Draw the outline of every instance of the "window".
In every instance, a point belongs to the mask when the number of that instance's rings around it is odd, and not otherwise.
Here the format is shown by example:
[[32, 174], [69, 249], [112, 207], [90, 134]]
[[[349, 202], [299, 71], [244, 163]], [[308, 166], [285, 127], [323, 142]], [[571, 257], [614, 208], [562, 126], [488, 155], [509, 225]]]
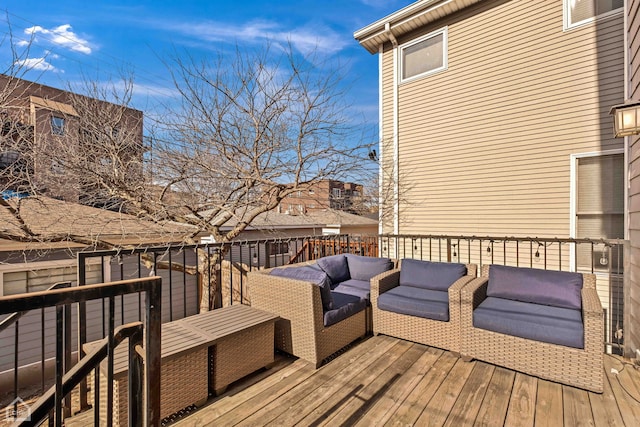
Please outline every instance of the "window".
[[269, 246], [270, 255], [276, 255], [289, 254], [289, 243], [287, 242], [273, 242], [275, 243], [270, 243]]
[[[0, 296], [4, 296], [45, 290], [55, 283], [68, 281], [77, 283], [77, 263], [73, 260], [66, 260], [64, 261], [53, 261], [35, 262], [27, 264], [12, 264], [0, 265]], [[87, 283], [101, 283], [102, 268], [100, 262], [87, 263]], [[109, 281], [111, 275], [106, 270], [104, 282]]]
[[400, 48], [401, 62], [401, 80], [405, 81], [446, 69], [447, 65], [446, 44], [447, 46], [447, 31], [446, 28], [427, 35]]
[[581, 23], [588, 22], [597, 17], [608, 14], [623, 7], [624, 0], [565, 0], [566, 4], [566, 26], [571, 27]]
[[57, 135], [64, 135], [65, 119], [61, 117], [53, 116], [51, 118], [51, 128], [52, 134]]
[[332, 191], [332, 196], [335, 198], [341, 198], [342, 196], [342, 190], [339, 188], [333, 188]]
[[[607, 239], [624, 238], [624, 154], [612, 154], [596, 156], [576, 158], [576, 238]], [[602, 246], [594, 246], [592, 254], [590, 245], [579, 245], [577, 253], [577, 268], [591, 270], [592, 265], [595, 271], [607, 271], [608, 266], [600, 260], [612, 259], [622, 254], [610, 254], [607, 249]]]

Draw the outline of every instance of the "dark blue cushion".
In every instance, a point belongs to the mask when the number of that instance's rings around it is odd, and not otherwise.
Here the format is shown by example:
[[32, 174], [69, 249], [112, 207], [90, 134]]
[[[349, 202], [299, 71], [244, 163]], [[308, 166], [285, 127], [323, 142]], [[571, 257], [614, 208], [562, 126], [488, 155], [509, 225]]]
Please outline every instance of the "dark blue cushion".
[[575, 273], [527, 268], [512, 267], [499, 265], [491, 265], [489, 269], [489, 277], [487, 291], [487, 296], [553, 306], [580, 310], [582, 306], [581, 299], [581, 291], [583, 283], [581, 274]]
[[350, 278], [349, 270], [346, 257], [342, 254], [321, 258], [317, 260], [317, 264], [329, 277], [331, 281], [335, 284], [339, 283]]
[[400, 266], [401, 268], [399, 280], [399, 284], [442, 291], [446, 291], [451, 285], [459, 279], [467, 274], [467, 270], [465, 264], [423, 261], [412, 259], [402, 259]]
[[368, 281], [373, 277], [377, 275], [393, 268], [393, 264], [391, 260], [387, 258], [382, 258], [368, 257], [350, 254], [349, 253], [346, 257], [348, 265], [350, 277], [352, 279]]
[[584, 332], [581, 311], [577, 310], [492, 297], [488, 297], [473, 311], [473, 323], [474, 327], [533, 340], [577, 348], [584, 348]]
[[333, 309], [325, 312], [323, 321], [325, 327], [331, 326], [365, 309], [367, 304], [365, 300], [352, 295], [338, 293], [334, 292], [333, 295]]
[[323, 308], [325, 311], [333, 308], [331, 289], [331, 282], [326, 273], [308, 266], [301, 266], [299, 267], [275, 268], [269, 273], [272, 275], [310, 282], [319, 287], [320, 291]]
[[436, 320], [445, 321], [449, 321], [449, 313], [448, 292], [427, 289], [410, 286], [401, 285], [381, 294], [378, 299], [378, 309]]
[[344, 281], [333, 287], [334, 291], [346, 294], [354, 295], [364, 299], [369, 300], [370, 298], [370, 282], [361, 280], [350, 279], [345, 281]]

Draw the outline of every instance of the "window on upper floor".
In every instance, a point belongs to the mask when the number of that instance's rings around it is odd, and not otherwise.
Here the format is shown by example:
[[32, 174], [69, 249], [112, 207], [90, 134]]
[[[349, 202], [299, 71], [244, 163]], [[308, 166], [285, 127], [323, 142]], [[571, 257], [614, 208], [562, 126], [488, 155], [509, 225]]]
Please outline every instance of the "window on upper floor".
[[426, 35], [418, 39], [405, 44], [400, 47], [401, 81], [404, 82], [416, 78], [443, 70], [447, 68], [447, 29], [443, 28], [435, 32]]
[[61, 117], [53, 116], [51, 118], [51, 130], [52, 134], [57, 135], [64, 135], [65, 119]]
[[600, 16], [605, 16], [614, 12], [623, 7], [624, 3], [624, 0], [564, 0], [565, 2], [566, 27], [572, 27], [587, 22], [591, 21]]

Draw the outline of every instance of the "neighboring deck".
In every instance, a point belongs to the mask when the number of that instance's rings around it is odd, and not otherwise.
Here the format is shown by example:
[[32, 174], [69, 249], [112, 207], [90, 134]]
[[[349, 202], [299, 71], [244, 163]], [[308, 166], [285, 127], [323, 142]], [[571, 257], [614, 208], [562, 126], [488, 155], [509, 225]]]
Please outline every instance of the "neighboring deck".
[[[278, 358], [272, 369], [256, 374], [230, 387], [227, 392], [173, 425], [180, 426], [276, 425], [280, 426], [309, 425], [351, 426], [392, 425], [448, 425], [525, 426], [586, 425], [637, 426], [640, 419], [640, 373], [619, 358], [605, 356], [605, 392], [601, 395], [535, 378], [481, 362], [465, 362], [448, 352], [384, 336], [376, 336], [358, 343], [316, 371], [308, 362], [285, 357]], [[609, 373], [613, 367], [621, 373], [617, 375]]]

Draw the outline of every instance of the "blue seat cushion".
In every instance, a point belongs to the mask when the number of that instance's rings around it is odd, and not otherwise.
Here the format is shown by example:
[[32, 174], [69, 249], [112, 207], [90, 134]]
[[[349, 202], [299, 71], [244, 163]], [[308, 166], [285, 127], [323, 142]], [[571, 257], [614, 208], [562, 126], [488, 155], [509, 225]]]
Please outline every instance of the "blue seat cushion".
[[400, 264], [401, 268], [399, 280], [399, 284], [442, 291], [446, 291], [453, 283], [467, 274], [467, 270], [465, 264], [454, 263], [434, 262], [412, 259], [403, 259]]
[[325, 272], [309, 266], [302, 266], [298, 267], [275, 268], [269, 273], [272, 275], [310, 282], [319, 287], [322, 302], [323, 310], [330, 310], [333, 308], [333, 304], [331, 292], [331, 282], [328, 276]]
[[449, 311], [448, 292], [421, 288], [411, 286], [401, 285], [381, 294], [378, 298], [378, 308], [382, 310], [441, 321], [449, 321]]
[[350, 277], [346, 256], [341, 254], [321, 258], [317, 260], [317, 264], [329, 277], [332, 283], [336, 284], [349, 279]]
[[332, 292], [333, 302], [333, 309], [326, 311], [325, 310], [323, 322], [325, 327], [327, 327], [337, 323], [365, 309], [367, 305], [367, 301], [354, 295], [344, 294], [334, 291]]
[[341, 293], [354, 295], [366, 300], [370, 300], [370, 283], [369, 281], [350, 279], [340, 283], [336, 286], [333, 287], [333, 290]]
[[533, 340], [577, 348], [584, 349], [584, 328], [580, 310], [571, 309], [518, 301], [493, 297], [488, 297], [473, 311], [473, 323], [474, 327]]
[[350, 277], [350, 279], [360, 280], [368, 282], [371, 278], [386, 271], [393, 269], [393, 262], [388, 258], [384, 258], [368, 257], [350, 254], [346, 255]]
[[491, 265], [489, 269], [489, 277], [487, 291], [487, 296], [507, 299], [579, 310], [582, 308], [581, 291], [583, 284], [582, 274], [576, 273], [497, 265]]

